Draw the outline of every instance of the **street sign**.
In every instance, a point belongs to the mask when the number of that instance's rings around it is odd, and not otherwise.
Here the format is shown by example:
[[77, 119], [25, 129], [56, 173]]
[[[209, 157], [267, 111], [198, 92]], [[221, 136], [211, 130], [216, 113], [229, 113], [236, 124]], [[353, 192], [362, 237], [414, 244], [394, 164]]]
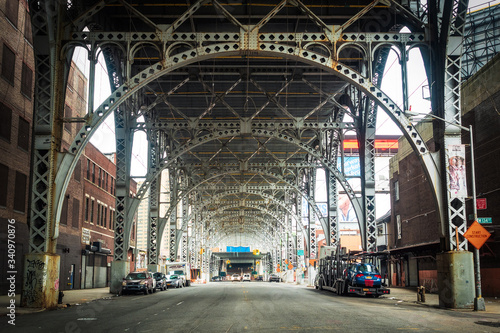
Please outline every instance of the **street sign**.
[[90, 245], [90, 229], [84, 228], [82, 228], [82, 243], [85, 244]]
[[482, 218], [477, 218], [477, 222], [481, 224], [492, 224], [492, 218], [490, 217], [480, 217]]
[[475, 247], [475, 248], [480, 249], [482, 246], [491, 235], [487, 230], [476, 221], [475, 220], [463, 236]]
[[476, 206], [478, 210], [483, 210], [487, 209], [487, 199], [485, 198], [477, 198], [476, 201]]
[[293, 267], [294, 266], [290, 263], [288, 266], [288, 268], [290, 271]]
[[297, 251], [297, 255], [301, 256], [304, 255], [304, 250], [302, 249]]

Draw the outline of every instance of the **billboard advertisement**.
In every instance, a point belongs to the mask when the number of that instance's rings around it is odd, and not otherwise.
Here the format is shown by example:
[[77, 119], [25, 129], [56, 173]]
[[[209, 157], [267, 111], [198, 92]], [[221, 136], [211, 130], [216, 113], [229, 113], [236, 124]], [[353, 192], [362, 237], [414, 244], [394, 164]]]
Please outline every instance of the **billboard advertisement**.
[[[359, 157], [349, 156], [348, 157], [344, 157], [344, 168], [345, 176], [348, 177], [357, 177], [361, 175], [360, 168], [360, 161]], [[337, 164], [337, 166], [338, 170], [342, 171], [342, 161], [341, 157], [338, 157]]]
[[448, 145], [447, 150], [447, 154], [448, 162], [447, 160], [448, 182], [448, 191], [452, 198], [463, 198], [467, 197], [467, 186], [466, 182], [465, 161], [465, 146], [460, 144], [461, 145]]

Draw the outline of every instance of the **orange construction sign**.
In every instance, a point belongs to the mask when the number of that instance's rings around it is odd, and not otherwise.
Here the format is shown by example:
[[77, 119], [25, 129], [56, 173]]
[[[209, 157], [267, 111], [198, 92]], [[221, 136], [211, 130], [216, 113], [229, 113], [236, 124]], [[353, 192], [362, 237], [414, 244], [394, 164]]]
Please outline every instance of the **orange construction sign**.
[[475, 220], [463, 236], [477, 249], [480, 249], [482, 246], [491, 235], [487, 230], [476, 221]]
[[288, 266], [289, 271], [290, 270], [293, 269], [293, 265], [290, 263]]

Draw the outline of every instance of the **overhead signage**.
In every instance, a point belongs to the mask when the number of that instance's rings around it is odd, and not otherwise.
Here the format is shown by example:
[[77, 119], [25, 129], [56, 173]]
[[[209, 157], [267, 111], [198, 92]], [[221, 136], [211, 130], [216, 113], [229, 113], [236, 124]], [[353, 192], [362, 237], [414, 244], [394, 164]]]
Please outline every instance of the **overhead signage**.
[[477, 249], [480, 249], [482, 246], [491, 235], [487, 230], [476, 221], [475, 220], [463, 236]]
[[298, 250], [297, 251], [297, 255], [300, 256], [304, 255], [304, 250], [302, 249]]

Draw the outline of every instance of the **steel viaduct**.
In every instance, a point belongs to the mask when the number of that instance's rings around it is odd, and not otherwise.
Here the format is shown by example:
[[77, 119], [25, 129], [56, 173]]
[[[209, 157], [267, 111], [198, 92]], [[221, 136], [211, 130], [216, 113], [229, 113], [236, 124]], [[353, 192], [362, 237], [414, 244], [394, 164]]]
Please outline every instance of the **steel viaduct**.
[[[330, 246], [339, 243], [336, 194], [340, 190], [346, 192], [356, 209], [364, 250], [374, 251], [376, 246], [374, 144], [377, 112], [385, 112], [401, 130], [412, 146], [428, 176], [440, 214], [443, 250], [467, 250], [467, 243], [463, 236], [466, 228], [465, 202], [449, 196], [446, 173], [446, 145], [461, 143], [460, 128], [434, 122], [435, 151], [430, 150], [408, 117], [408, 52], [417, 47], [422, 54], [431, 91], [432, 113], [448, 122], [460, 124], [460, 67], [467, 0], [405, 0], [315, 1], [309, 0], [237, 1], [207, 0], [179, 1], [79, 0], [65, 1], [29, 0], [34, 42], [36, 74], [34, 108], [34, 138], [30, 217], [30, 252], [26, 260], [37, 260], [42, 263], [31, 271], [43, 281], [28, 290], [40, 296], [22, 305], [32, 307], [53, 307], [57, 301], [58, 257], [55, 252], [58, 235], [58, 224], [65, 192], [78, 159], [95, 131], [108, 115], [114, 114], [116, 134], [116, 205], [114, 255], [110, 290], [116, 292], [127, 272], [127, 256], [133, 216], [142, 198], [149, 195], [149, 265], [158, 265], [158, 245], [163, 233], [168, 235], [171, 254], [181, 253], [182, 259], [199, 261], [202, 270], [208, 271], [211, 247], [220, 240], [241, 232], [254, 240], [257, 248], [269, 253], [271, 263], [285, 253], [290, 262], [303, 262], [316, 254], [314, 222], [319, 220]], [[63, 112], [66, 82], [75, 47], [85, 48], [90, 62], [88, 109], [83, 125], [67, 152], [61, 150], [61, 134], [64, 123]], [[337, 165], [342, 137], [347, 130], [355, 132], [360, 144], [361, 194], [354, 191]], [[131, 151], [134, 133], [145, 131], [148, 141], [148, 172], [135, 198], [129, 195]], [[401, 66], [403, 106], [397, 106], [381, 88], [388, 53], [397, 52]], [[106, 62], [112, 92], [101, 105], [94, 105], [96, 63], [102, 53]], [[327, 179], [328, 215], [320, 214], [315, 203], [315, 179], [317, 169], [324, 169]], [[159, 186], [164, 169], [168, 171], [170, 206], [166, 215], [160, 215]], [[302, 199], [309, 203], [309, 217], [303, 220]], [[297, 256], [297, 249], [304, 249], [306, 256]], [[406, 26], [410, 32], [400, 32]]]

